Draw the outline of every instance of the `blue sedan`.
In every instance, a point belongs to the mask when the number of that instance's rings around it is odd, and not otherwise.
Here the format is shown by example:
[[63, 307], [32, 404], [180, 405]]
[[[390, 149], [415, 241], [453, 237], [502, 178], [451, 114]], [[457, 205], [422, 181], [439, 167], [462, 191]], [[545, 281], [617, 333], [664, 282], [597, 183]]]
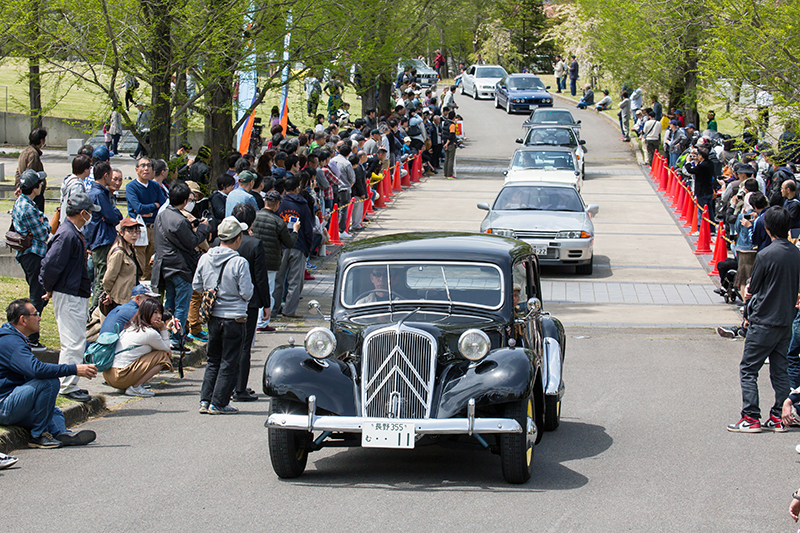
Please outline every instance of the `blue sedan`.
[[504, 107], [509, 114], [519, 111], [527, 111], [540, 107], [553, 107], [553, 97], [547, 90], [550, 86], [545, 86], [539, 77], [529, 74], [510, 74], [497, 82], [495, 90], [495, 106], [499, 108]]

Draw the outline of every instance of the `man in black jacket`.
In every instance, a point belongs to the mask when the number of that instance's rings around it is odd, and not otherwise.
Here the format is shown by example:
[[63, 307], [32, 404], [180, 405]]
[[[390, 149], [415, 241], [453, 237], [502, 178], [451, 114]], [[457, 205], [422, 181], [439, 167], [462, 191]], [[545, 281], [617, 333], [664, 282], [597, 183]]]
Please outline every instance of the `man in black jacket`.
[[[727, 427], [728, 431], [757, 433], [765, 429], [781, 432], [787, 431], [781, 419], [783, 404], [790, 392], [787, 355], [792, 333], [792, 323], [797, 311], [796, 306], [800, 281], [800, 250], [787, 240], [790, 223], [789, 213], [781, 207], [772, 207], [766, 211], [765, 220], [766, 231], [772, 239], [772, 244], [757, 254], [750, 281], [745, 296], [749, 325], [740, 366], [740, 380], [743, 404], [740, 421]], [[768, 357], [770, 361], [770, 378], [775, 394], [775, 402], [770, 411], [770, 418], [762, 424], [760, 420], [759, 397], [757, 383], [758, 373]]]
[[[169, 191], [169, 207], [157, 215], [154, 226], [155, 256], [153, 264], [151, 285], [166, 290], [165, 308], [171, 310], [180, 323], [185, 337], [187, 320], [192, 294], [192, 281], [201, 253], [195, 248], [209, 237], [210, 229], [205, 218], [198, 221], [197, 230], [181, 212], [187, 205], [191, 192], [186, 182], [176, 182]], [[178, 348], [180, 339], [173, 336], [173, 348]]]
[[[259, 308], [269, 308], [271, 303], [270, 296], [270, 286], [268, 280], [264, 247], [261, 241], [257, 238], [243, 233], [242, 241], [237, 252], [248, 261], [251, 279], [254, 287], [253, 295], [248, 304], [247, 314], [246, 333], [241, 349], [236, 385], [233, 396], [233, 401], [257, 401], [256, 393], [247, 387], [250, 368], [251, 350], [259, 316]], [[250, 203], [240, 203], [233, 208], [233, 215], [239, 222], [246, 223], [249, 229], [255, 220], [257, 211]]]
[[[257, 212], [251, 228], [253, 235], [261, 241], [264, 247], [266, 268], [268, 273], [268, 282], [270, 287], [275, 287], [275, 279], [282, 262], [283, 248], [293, 248], [298, 238], [298, 231], [301, 224], [299, 220], [294, 223], [292, 229], [288, 228], [285, 220], [276, 213], [280, 206], [282, 198], [279, 192], [272, 190], [265, 195], [265, 208]], [[263, 306], [257, 327], [258, 331], [266, 332], [276, 330], [269, 324], [270, 312], [270, 306]]]
[[[86, 260], [87, 248], [81, 229], [91, 218], [91, 213], [100, 211], [100, 207], [93, 204], [87, 193], [77, 192], [66, 201], [66, 216], [51, 240], [45, 256], [42, 260], [39, 281], [46, 292], [42, 300], [52, 300], [60, 338], [59, 365], [77, 365], [83, 362], [86, 344], [86, 327], [89, 299], [91, 295], [91, 280], [88, 274]], [[88, 402], [91, 398], [86, 390], [77, 388], [79, 377], [75, 375], [61, 377], [60, 394], [74, 401]]]
[[709, 160], [709, 153], [702, 149], [697, 149], [696, 153], [690, 156], [693, 164], [686, 165], [685, 168], [688, 172], [694, 175], [694, 187], [698, 208], [698, 220], [700, 222], [704, 207], [708, 207], [708, 218], [712, 224], [711, 227], [712, 235], [715, 231], [715, 211], [713, 198], [714, 192], [713, 186], [714, 180], [714, 171], [713, 166]]

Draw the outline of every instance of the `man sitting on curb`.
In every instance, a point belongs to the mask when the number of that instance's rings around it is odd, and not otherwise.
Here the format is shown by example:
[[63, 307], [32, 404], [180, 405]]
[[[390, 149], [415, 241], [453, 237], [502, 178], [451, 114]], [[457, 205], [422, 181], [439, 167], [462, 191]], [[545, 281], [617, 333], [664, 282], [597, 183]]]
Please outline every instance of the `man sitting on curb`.
[[75, 375], [91, 379], [97, 375], [96, 366], [83, 364], [51, 364], [41, 362], [34, 357], [26, 339], [33, 333], [39, 331], [41, 317], [29, 299], [19, 299], [12, 302], [6, 310], [8, 322], [0, 327], [0, 424], [20, 426], [31, 430], [30, 448], [56, 448], [66, 445], [84, 445], [96, 440], [95, 431], [85, 430], [74, 434], [66, 430], [63, 413], [54, 405], [59, 389], [59, 377]]

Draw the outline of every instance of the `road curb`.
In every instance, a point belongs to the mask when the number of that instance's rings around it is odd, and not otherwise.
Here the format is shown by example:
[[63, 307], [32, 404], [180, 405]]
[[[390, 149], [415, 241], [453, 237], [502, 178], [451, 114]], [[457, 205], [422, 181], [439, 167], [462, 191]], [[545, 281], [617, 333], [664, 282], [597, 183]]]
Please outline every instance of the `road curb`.
[[[107, 397], [103, 394], [94, 394], [89, 402], [69, 404], [61, 408], [68, 429], [84, 422], [90, 418], [104, 414], [107, 410]], [[5, 426], [6, 431], [0, 432], [0, 453], [8, 453], [16, 449], [27, 447], [30, 437], [29, 430], [16, 426]], [[197, 366], [207, 359], [206, 343], [200, 343], [184, 356], [183, 364], [184, 368]], [[172, 361], [175, 369], [177, 370], [179, 357], [173, 356]]]

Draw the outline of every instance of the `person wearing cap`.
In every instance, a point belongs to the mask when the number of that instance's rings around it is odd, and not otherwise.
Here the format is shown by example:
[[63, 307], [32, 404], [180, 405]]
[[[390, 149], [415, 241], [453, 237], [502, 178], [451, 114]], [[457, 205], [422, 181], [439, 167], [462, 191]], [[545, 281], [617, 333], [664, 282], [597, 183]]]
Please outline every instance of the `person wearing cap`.
[[235, 206], [239, 203], [246, 202], [251, 204], [258, 210], [257, 203], [251, 194], [254, 184], [257, 177], [256, 173], [248, 169], [241, 172], [238, 177], [240, 187], [236, 188], [229, 193], [226, 200], [225, 216], [230, 217]]
[[[47, 302], [41, 298], [45, 292], [39, 280], [39, 273], [42, 259], [45, 255], [50, 232], [50, 228], [47, 217], [39, 210], [34, 201], [44, 187], [45, 173], [27, 169], [20, 177], [20, 195], [15, 201], [12, 213], [12, 223], [15, 230], [22, 235], [32, 235], [31, 246], [24, 250], [16, 251], [16, 259], [24, 271], [26, 280], [29, 286], [29, 297], [37, 312], [41, 313]], [[47, 348], [39, 343], [39, 331], [32, 332], [29, 342], [34, 353], [41, 353]]]
[[[81, 230], [91, 219], [92, 213], [100, 211], [100, 206], [94, 204], [85, 192], [77, 192], [68, 199], [65, 213], [66, 217], [51, 240], [42, 262], [39, 276], [40, 282], [46, 292], [42, 299], [52, 300], [60, 338], [59, 364], [78, 364], [82, 362], [85, 350], [89, 299], [91, 295], [91, 280], [88, 274], [86, 257], [87, 247]], [[62, 377], [60, 394], [75, 401], [84, 402], [91, 400], [88, 392], [78, 388], [79, 376]]]
[[685, 133], [688, 140], [689, 146], [695, 146], [699, 140], [701, 136], [699, 131], [698, 131], [693, 123], [688, 123], [685, 129]]
[[94, 178], [89, 195], [95, 205], [100, 206], [100, 211], [92, 214], [92, 218], [83, 231], [88, 248], [92, 252], [95, 280], [90, 310], [90, 314], [98, 304], [98, 299], [103, 288], [108, 256], [111, 247], [117, 237], [116, 227], [123, 218], [119, 210], [114, 206], [109, 188], [112, 175], [111, 165], [106, 161], [100, 161], [94, 167]]
[[193, 290], [200, 292], [217, 288], [216, 300], [208, 325], [207, 364], [201, 390], [199, 413], [208, 414], [238, 414], [238, 409], [229, 405], [230, 399], [236, 385], [238, 363], [246, 333], [248, 303], [253, 295], [254, 289], [247, 260], [240, 256], [237, 251], [242, 241], [242, 233], [248, 227], [233, 217], [226, 217], [218, 226], [220, 245], [212, 248], [200, 258], [192, 283]]
[[[19, 188], [22, 173], [30, 169], [39, 172], [44, 172], [43, 164], [41, 160], [42, 150], [46, 144], [47, 130], [43, 128], [34, 128], [29, 135], [29, 145], [22, 150], [18, 158], [18, 164], [15, 175], [15, 187]], [[42, 191], [35, 199], [34, 202], [40, 211], [44, 212], [44, 188], [46, 188], [46, 181]]]
[[707, 129], [712, 131], [717, 132], [717, 122], [715, 118], [715, 112], [713, 111], [708, 111], [707, 116], [708, 123], [707, 124]]
[[60, 196], [58, 212], [60, 219], [59, 223], [63, 223], [66, 217], [66, 207], [68, 199], [73, 195], [77, 193], [87, 193], [85, 181], [91, 174], [92, 164], [91, 156], [79, 154], [71, 162], [72, 173], [64, 179], [60, 188]]
[[66, 430], [63, 413], [55, 405], [59, 385], [57, 377], [85, 377], [91, 380], [97, 373], [95, 365], [87, 365], [80, 361], [69, 364], [50, 364], [37, 360], [29, 348], [27, 340], [32, 334], [40, 329], [41, 316], [29, 299], [18, 299], [11, 302], [6, 311], [7, 322], [0, 327], [0, 424], [21, 426], [31, 431], [30, 448], [58, 448], [65, 445], [85, 445], [96, 439], [94, 431], [86, 430], [74, 434]]
[[[265, 196], [265, 208], [257, 212], [251, 228], [254, 237], [258, 238], [264, 246], [266, 266], [269, 286], [274, 289], [276, 276], [282, 262], [283, 248], [289, 249], [293, 248], [298, 238], [298, 232], [301, 226], [299, 218], [289, 229], [285, 220], [276, 213], [281, 206], [282, 197], [277, 191], [271, 190]], [[257, 330], [264, 332], [275, 330], [269, 324], [270, 308], [262, 308]]]
[[586, 84], [584, 87], [584, 93], [576, 107], [579, 109], [585, 109], [589, 106], [593, 106], [595, 104], [594, 99], [594, 93], [591, 84]]
[[108, 314], [103, 322], [98, 335], [106, 332], [117, 333], [121, 332], [136, 313], [139, 307], [144, 300], [148, 298], [160, 298], [160, 295], [147, 283], [135, 285], [129, 294], [126, 303], [113, 308]]
[[[314, 222], [307, 202], [300, 194], [300, 180], [296, 178], [289, 178], [286, 184], [286, 193], [277, 212], [285, 221], [299, 220], [300, 224], [298, 237], [293, 247], [284, 250], [280, 267], [273, 288], [273, 296], [272, 315], [277, 317], [280, 313], [289, 318], [302, 318], [297, 312], [303, 285], [306, 262], [311, 250]], [[281, 310], [284, 291], [286, 285], [285, 302]], [[353, 172], [352, 165], [349, 170]]]
[[154, 244], [153, 226], [158, 209], [168, 201], [160, 185], [154, 181], [153, 164], [150, 158], [144, 156], [137, 161], [136, 168], [137, 177], [126, 185], [126, 198], [129, 217], [136, 218], [140, 215], [146, 227], [147, 243], [136, 247], [137, 259], [144, 272], [143, 279], [150, 279], [152, 267], [150, 261], [155, 250]]
[[[190, 198], [191, 192], [185, 182], [176, 182], [170, 190], [170, 206], [157, 216], [154, 227], [155, 255], [152, 271], [152, 285], [166, 291], [165, 308], [171, 311], [180, 323], [184, 336], [186, 332], [186, 325], [192, 294], [192, 281], [201, 253], [197, 248], [199, 244], [208, 239], [210, 228], [205, 219], [200, 220], [196, 229], [181, 211], [185, 208]], [[174, 337], [173, 342], [177, 346], [181, 339]]]
[[604, 96], [597, 103], [594, 107], [596, 112], [607, 110], [611, 108], [612, 100], [608, 90], [604, 89], [602, 92]]
[[107, 256], [107, 265], [102, 281], [102, 287], [105, 297], [102, 307], [107, 311], [125, 303], [130, 300], [132, 290], [138, 283], [141, 272], [141, 268], [137, 261], [133, 246], [144, 226], [131, 217], [126, 217], [119, 224], [119, 230]]
[[415, 152], [419, 152], [424, 148], [427, 137], [427, 133], [424, 128], [422, 116], [417, 111], [415, 107], [411, 107], [409, 110], [410, 115], [407, 133], [411, 149]]

